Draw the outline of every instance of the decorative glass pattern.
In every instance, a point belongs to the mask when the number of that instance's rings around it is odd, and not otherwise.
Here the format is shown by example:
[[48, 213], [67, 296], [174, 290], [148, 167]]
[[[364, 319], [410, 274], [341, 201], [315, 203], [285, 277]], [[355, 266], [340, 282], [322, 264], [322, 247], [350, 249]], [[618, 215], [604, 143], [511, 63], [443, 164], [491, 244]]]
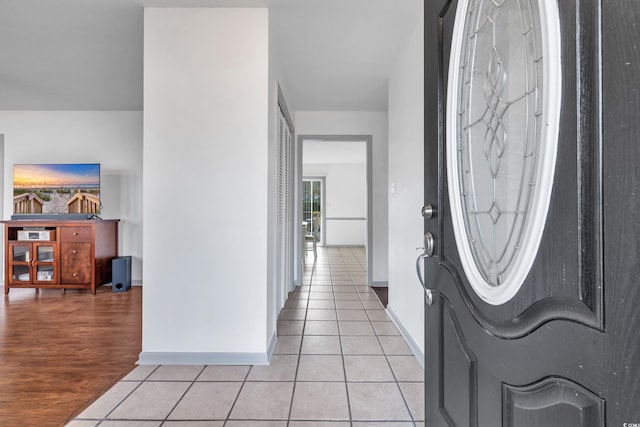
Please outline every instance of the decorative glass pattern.
[[[469, 0], [460, 2], [456, 18], [457, 35], [454, 39], [450, 69], [448, 123], [449, 181], [457, 243], [467, 275], [481, 297], [491, 303], [502, 303], [505, 298], [503, 291], [486, 289], [507, 286], [519, 288], [524, 278], [521, 263], [528, 264], [527, 273], [535, 257], [546, 217], [553, 179], [557, 146], [557, 121], [560, 93], [549, 93], [559, 87], [559, 26], [555, 9], [555, 22], [549, 22], [549, 1], [525, 0]], [[516, 271], [520, 284], [510, 285]], [[515, 294], [512, 288], [507, 294]]]

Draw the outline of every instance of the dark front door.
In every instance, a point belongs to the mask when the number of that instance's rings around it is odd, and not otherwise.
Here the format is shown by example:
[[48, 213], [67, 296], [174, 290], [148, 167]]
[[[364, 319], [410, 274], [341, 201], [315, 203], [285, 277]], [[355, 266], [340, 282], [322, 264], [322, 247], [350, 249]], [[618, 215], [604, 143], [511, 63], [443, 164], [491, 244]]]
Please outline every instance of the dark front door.
[[424, 263], [425, 301], [425, 392], [427, 426], [541, 426], [640, 426], [640, 195], [640, 88], [640, 8], [631, 0], [604, 2], [597, 0], [434, 0], [425, 3], [425, 109], [425, 204], [433, 205], [433, 214], [425, 214], [426, 247]]

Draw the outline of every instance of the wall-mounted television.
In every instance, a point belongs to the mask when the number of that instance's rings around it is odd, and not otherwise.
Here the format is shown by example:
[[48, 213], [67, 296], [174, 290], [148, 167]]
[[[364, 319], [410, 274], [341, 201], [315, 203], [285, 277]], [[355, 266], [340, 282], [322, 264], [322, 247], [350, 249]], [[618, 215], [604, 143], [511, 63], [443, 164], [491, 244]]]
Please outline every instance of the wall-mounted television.
[[75, 163], [73, 164], [15, 164], [13, 168], [13, 212], [12, 219], [19, 219], [66, 218], [72, 219], [81, 218], [95, 218], [101, 211], [100, 194], [100, 163]]

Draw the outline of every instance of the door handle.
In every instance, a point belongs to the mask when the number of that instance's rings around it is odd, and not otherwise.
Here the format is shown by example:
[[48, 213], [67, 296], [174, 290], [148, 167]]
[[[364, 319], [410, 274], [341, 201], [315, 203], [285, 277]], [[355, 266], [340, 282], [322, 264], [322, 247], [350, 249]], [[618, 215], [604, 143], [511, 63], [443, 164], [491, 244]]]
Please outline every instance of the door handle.
[[425, 258], [429, 258], [433, 256], [434, 245], [434, 238], [431, 232], [427, 232], [424, 236], [424, 247], [417, 248], [415, 249], [424, 251], [420, 254], [419, 254], [416, 260], [416, 270], [419, 281], [425, 292], [425, 303], [430, 306], [433, 302], [433, 294], [431, 289], [427, 287], [422, 270], [423, 261]]

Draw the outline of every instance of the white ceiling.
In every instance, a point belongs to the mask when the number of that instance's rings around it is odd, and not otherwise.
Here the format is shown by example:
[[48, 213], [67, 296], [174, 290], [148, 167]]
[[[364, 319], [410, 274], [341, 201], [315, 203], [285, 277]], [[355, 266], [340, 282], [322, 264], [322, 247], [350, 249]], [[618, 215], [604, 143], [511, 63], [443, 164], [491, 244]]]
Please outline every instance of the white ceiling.
[[270, 21], [286, 75], [288, 102], [297, 110], [387, 110], [387, 76], [400, 47], [422, 14], [422, 0], [0, 0], [0, 110], [142, 110], [143, 29], [143, 7], [269, 7]]

